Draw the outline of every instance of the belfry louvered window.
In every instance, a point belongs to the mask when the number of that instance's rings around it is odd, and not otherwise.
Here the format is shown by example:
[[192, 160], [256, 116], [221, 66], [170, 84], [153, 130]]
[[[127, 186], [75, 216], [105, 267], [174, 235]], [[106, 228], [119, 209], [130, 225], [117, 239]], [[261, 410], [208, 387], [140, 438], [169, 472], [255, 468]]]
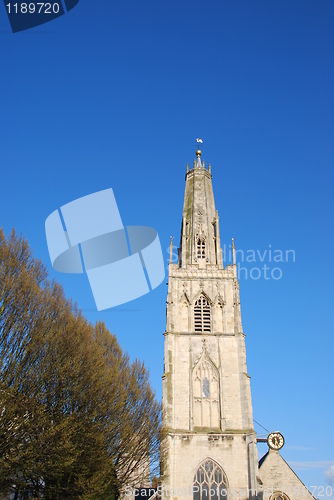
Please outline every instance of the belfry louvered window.
[[205, 259], [205, 239], [198, 238], [197, 243], [197, 259]]
[[211, 312], [210, 305], [207, 299], [203, 295], [195, 302], [194, 311], [194, 326], [195, 332], [211, 332]]

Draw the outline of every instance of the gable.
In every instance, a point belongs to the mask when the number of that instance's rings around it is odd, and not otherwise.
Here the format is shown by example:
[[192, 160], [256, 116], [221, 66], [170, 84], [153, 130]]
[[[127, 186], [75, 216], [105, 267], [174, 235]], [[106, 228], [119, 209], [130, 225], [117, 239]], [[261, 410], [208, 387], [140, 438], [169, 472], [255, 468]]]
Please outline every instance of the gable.
[[283, 493], [291, 500], [300, 500], [300, 496], [305, 500], [314, 500], [314, 498], [303, 483], [279, 453], [279, 452], [270, 449], [268, 453], [259, 461], [259, 472], [264, 488], [263, 500], [269, 500], [277, 492]]
[[193, 305], [198, 299], [202, 298], [206, 299], [210, 305], [213, 305], [213, 302], [207, 293], [201, 288], [192, 299], [191, 302]]

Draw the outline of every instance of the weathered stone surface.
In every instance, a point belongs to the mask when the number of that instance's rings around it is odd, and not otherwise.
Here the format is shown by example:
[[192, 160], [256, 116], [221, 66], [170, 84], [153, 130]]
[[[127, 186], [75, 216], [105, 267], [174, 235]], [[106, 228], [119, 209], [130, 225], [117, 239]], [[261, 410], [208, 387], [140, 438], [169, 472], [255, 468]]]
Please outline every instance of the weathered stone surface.
[[192, 170], [187, 171], [178, 264], [169, 265], [163, 385], [163, 399], [164, 423], [168, 430], [166, 445], [168, 456], [163, 473], [164, 495], [168, 494], [175, 499], [193, 496], [192, 489], [195, 476], [200, 466], [208, 460], [224, 472], [223, 476], [228, 488], [228, 500], [255, 498], [268, 500], [276, 493], [283, 490], [288, 499], [297, 500], [296, 491], [303, 491], [306, 500], [313, 498], [304, 488], [300, 480], [277, 452], [272, 451], [258, 464], [256, 434], [253, 428], [250, 377], [247, 372], [245, 342], [242, 326], [237, 271], [235, 263], [224, 268], [220, 241], [219, 218], [215, 206], [211, 180], [211, 169], [207, 170], [202, 166], [199, 151]]
[[285, 461], [279, 453], [278, 451], [270, 450], [261, 460], [259, 469], [261, 478], [263, 482], [264, 491], [263, 498], [265, 500], [269, 500], [274, 493], [283, 493], [291, 500], [314, 500], [314, 498], [295, 473]]
[[[163, 406], [165, 414], [165, 424], [169, 430], [168, 443], [168, 461], [165, 470], [164, 486], [169, 490], [174, 490], [173, 497], [181, 497], [181, 491], [188, 491], [190, 497], [195, 474], [200, 464], [208, 458], [220, 465], [227, 477], [230, 488], [246, 489], [247, 493], [233, 495], [237, 498], [248, 498], [248, 489], [254, 487], [255, 475], [252, 470], [257, 462], [257, 451], [253, 444], [255, 440], [250, 389], [250, 378], [247, 373], [244, 335], [242, 330], [238, 282], [235, 265], [223, 267], [218, 214], [215, 207], [210, 173], [203, 168], [199, 156], [195, 168], [187, 173], [179, 255], [179, 263], [170, 265], [169, 271], [167, 306], [167, 325], [165, 335], [165, 354], [163, 384]], [[198, 300], [204, 300], [207, 305], [208, 323], [198, 332], [194, 309]]]

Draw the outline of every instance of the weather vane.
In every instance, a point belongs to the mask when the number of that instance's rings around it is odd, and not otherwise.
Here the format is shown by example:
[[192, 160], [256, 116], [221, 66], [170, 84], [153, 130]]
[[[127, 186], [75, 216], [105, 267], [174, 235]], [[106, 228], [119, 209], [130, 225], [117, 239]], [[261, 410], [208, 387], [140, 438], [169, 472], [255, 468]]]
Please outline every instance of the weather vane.
[[200, 138], [198, 138], [196, 139], [197, 145], [198, 149], [199, 148], [199, 144], [202, 144], [203, 142], [204, 141]]

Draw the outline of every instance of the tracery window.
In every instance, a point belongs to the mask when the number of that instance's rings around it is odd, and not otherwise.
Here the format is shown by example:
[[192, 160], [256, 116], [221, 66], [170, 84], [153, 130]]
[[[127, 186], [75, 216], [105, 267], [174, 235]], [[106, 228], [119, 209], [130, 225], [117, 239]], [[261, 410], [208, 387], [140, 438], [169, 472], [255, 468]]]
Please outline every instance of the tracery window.
[[210, 305], [207, 299], [202, 295], [195, 301], [194, 310], [194, 326], [195, 332], [211, 332], [211, 310]]
[[281, 492], [283, 491], [276, 491], [270, 498], [270, 500], [289, 500], [289, 497], [284, 493]]
[[194, 426], [197, 427], [213, 428], [215, 429], [220, 428], [219, 384], [219, 374], [216, 368], [208, 359], [204, 359], [195, 366], [193, 374], [193, 412]]
[[227, 500], [227, 492], [228, 486], [227, 476], [220, 466], [208, 458], [198, 469], [194, 477], [193, 490], [193, 500]]
[[205, 239], [203, 238], [198, 238], [197, 241], [197, 259], [205, 259]]

